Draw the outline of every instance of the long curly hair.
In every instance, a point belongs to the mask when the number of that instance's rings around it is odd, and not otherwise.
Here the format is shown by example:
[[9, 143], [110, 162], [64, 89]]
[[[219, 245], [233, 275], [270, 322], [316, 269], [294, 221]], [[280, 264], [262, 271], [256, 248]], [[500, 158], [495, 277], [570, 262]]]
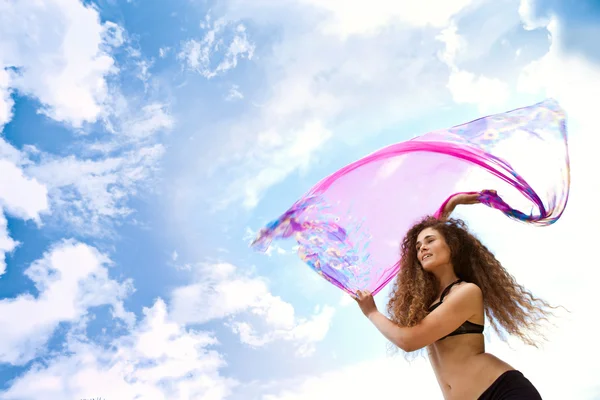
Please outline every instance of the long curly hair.
[[459, 279], [476, 284], [482, 290], [485, 312], [488, 320], [500, 337], [505, 340], [505, 336], [500, 330], [501, 326], [508, 334], [518, 336], [524, 343], [537, 347], [535, 338], [543, 338], [540, 323], [553, 314], [549, 309], [554, 308], [545, 301], [534, 297], [532, 293], [517, 283], [490, 251], [474, 236], [470, 233], [462, 220], [454, 219], [442, 220], [432, 217], [426, 217], [409, 229], [401, 245], [401, 268], [395, 280], [387, 307], [390, 318], [399, 325], [409, 327], [417, 325], [429, 313], [428, 308], [437, 297], [438, 282], [433, 274], [424, 270], [417, 257], [416, 243], [419, 233], [426, 228], [433, 228], [443, 236], [450, 250], [452, 263], [455, 273]]

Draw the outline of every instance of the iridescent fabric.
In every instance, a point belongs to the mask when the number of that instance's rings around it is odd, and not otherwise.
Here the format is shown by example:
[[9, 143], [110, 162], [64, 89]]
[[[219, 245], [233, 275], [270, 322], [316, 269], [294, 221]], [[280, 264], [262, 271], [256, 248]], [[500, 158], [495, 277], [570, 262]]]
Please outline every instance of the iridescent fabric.
[[[334, 285], [351, 294], [366, 288], [376, 295], [399, 271], [399, 244], [409, 227], [425, 215], [440, 215], [446, 201], [456, 193], [459, 186], [477, 185], [473, 172], [484, 171], [492, 175], [498, 187], [485, 187], [499, 192], [477, 189], [481, 203], [500, 211], [510, 218], [530, 224], [544, 226], [556, 222], [565, 209], [569, 193], [570, 179], [565, 113], [555, 101], [550, 99], [532, 106], [486, 117], [445, 130], [434, 131], [407, 141], [391, 145], [350, 164], [322, 180], [278, 218], [261, 229], [251, 246], [264, 252], [274, 240], [292, 238], [297, 242], [299, 257], [314, 270]], [[523, 211], [509, 205], [500, 195], [513, 190], [530, 205], [531, 210]]]

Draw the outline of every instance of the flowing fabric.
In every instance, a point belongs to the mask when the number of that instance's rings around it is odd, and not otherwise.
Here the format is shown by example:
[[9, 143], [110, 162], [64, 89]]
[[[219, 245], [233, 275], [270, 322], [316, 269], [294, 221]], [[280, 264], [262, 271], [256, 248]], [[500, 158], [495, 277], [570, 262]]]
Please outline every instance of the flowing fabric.
[[297, 241], [299, 257], [316, 272], [336, 286], [352, 295], [358, 290], [368, 290], [375, 296], [400, 270], [399, 243], [410, 226], [426, 215], [440, 216], [448, 200], [455, 195], [459, 183], [468, 186], [473, 170], [488, 172], [501, 187], [515, 188], [521, 200], [526, 200], [531, 208], [528, 213], [512, 207], [493, 190], [479, 191], [479, 201], [515, 220], [538, 226], [547, 226], [557, 221], [566, 207], [570, 185], [570, 175], [565, 114], [556, 101], [549, 99], [535, 105], [481, 118], [449, 129], [434, 131], [401, 143], [393, 144], [350, 164], [322, 180], [278, 218], [261, 229], [251, 246], [260, 251], [266, 251], [273, 240], [292, 238]]

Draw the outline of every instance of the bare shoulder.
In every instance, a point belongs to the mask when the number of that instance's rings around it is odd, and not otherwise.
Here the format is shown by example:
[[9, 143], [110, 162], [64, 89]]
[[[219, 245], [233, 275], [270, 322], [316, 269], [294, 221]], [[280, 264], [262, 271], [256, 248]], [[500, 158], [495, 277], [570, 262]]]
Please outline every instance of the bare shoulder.
[[467, 282], [462, 282], [453, 290], [451, 292], [452, 297], [455, 297], [455, 300], [472, 302], [473, 301], [479, 302], [483, 300], [483, 294], [479, 286], [473, 283]]

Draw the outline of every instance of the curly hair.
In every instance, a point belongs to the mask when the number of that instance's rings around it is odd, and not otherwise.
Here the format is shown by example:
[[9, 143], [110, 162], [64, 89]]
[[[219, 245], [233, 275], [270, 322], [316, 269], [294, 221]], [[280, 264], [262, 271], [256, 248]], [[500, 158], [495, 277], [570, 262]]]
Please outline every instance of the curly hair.
[[501, 338], [505, 338], [499, 328], [500, 325], [508, 334], [518, 336], [524, 343], [537, 347], [534, 336], [542, 337], [540, 321], [547, 320], [552, 313], [549, 309], [554, 308], [544, 301], [535, 297], [515, 280], [488, 249], [474, 236], [470, 233], [462, 220], [454, 219], [442, 220], [432, 217], [426, 217], [409, 229], [401, 245], [401, 268], [395, 280], [387, 307], [390, 319], [399, 325], [409, 327], [417, 325], [429, 313], [428, 309], [437, 296], [438, 281], [433, 274], [424, 270], [417, 258], [416, 244], [418, 233], [427, 228], [433, 228], [443, 236], [450, 250], [452, 263], [455, 273], [459, 279], [476, 284], [483, 292], [484, 309], [490, 323]]

